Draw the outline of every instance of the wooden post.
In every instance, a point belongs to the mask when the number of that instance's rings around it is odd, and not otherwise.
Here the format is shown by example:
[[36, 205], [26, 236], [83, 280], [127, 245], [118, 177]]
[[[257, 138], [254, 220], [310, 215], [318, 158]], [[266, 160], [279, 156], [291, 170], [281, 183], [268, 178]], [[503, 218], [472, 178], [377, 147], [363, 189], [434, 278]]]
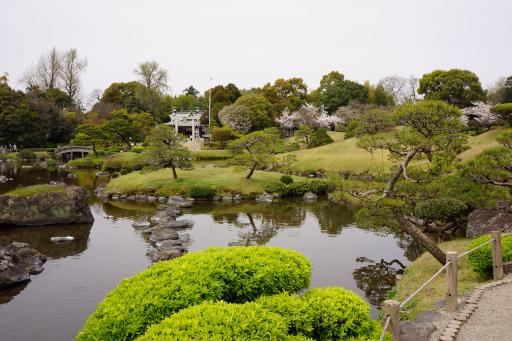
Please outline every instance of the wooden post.
[[446, 271], [446, 308], [447, 312], [455, 312], [457, 309], [457, 294], [458, 296], [457, 287], [457, 268], [458, 253], [454, 251], [447, 251], [446, 256], [446, 261], [451, 263], [447, 266]]
[[499, 280], [503, 279], [504, 275], [503, 268], [502, 247], [501, 236], [501, 231], [492, 231], [491, 234], [492, 239], [493, 237], [492, 248], [493, 273], [494, 280]]
[[394, 341], [399, 341], [400, 327], [400, 318], [399, 314], [400, 306], [399, 308], [400, 302], [393, 300], [385, 300], [383, 306], [383, 315], [385, 319], [390, 315], [390, 323], [388, 329], [392, 336]]

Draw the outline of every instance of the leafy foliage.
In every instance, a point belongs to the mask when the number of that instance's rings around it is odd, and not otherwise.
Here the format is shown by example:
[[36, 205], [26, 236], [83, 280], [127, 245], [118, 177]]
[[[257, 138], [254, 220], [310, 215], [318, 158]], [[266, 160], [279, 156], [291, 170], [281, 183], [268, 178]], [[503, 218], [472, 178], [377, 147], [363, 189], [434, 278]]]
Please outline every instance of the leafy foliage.
[[282, 183], [287, 185], [293, 183], [294, 181], [292, 177], [288, 175], [284, 175], [282, 176], [281, 176], [280, 180]]
[[235, 102], [235, 104], [248, 108], [248, 113], [251, 124], [250, 131], [255, 131], [263, 129], [270, 127], [274, 125], [274, 112], [271, 104], [264, 96], [254, 93], [248, 93], [238, 98]]
[[307, 258], [294, 251], [271, 247], [231, 247], [227, 248], [211, 248], [205, 251], [193, 252], [171, 261], [159, 262], [148, 269], [130, 278], [126, 279], [99, 304], [97, 311], [92, 313], [76, 340], [111, 340], [132, 339], [143, 334], [150, 325], [161, 321], [172, 314], [188, 307], [210, 300], [222, 300], [232, 303], [241, 303], [253, 300], [262, 295], [270, 295], [286, 292], [293, 293], [308, 287], [311, 273], [311, 266]]
[[189, 196], [193, 198], [209, 198], [215, 196], [216, 192], [215, 188], [207, 186], [191, 186], [188, 191]]
[[318, 94], [317, 104], [325, 107], [327, 111], [332, 112], [336, 111], [337, 108], [348, 104], [350, 100], [364, 102], [368, 99], [368, 90], [362, 85], [352, 81], [344, 79], [344, 75], [336, 71], [333, 71], [328, 74], [323, 76], [320, 82], [320, 87], [316, 90]]
[[483, 90], [478, 77], [472, 71], [457, 69], [451, 69], [449, 70], [436, 70], [423, 76], [419, 81], [418, 94], [425, 94], [425, 99], [430, 100], [442, 100], [462, 108], [471, 106], [473, 102], [482, 101], [486, 99], [485, 91]]
[[152, 327], [141, 337], [136, 340], [143, 341], [168, 339], [177, 340], [249, 340], [286, 339], [287, 330], [284, 318], [256, 304], [231, 304], [223, 302], [205, 302], [205, 303], [182, 310]]
[[512, 103], [504, 103], [502, 104], [498, 104], [491, 108], [491, 112], [492, 112], [500, 116], [503, 120], [509, 124], [509, 126], [512, 126]]
[[229, 146], [236, 152], [240, 153], [236, 159], [240, 163], [251, 166], [250, 170], [246, 179], [250, 179], [257, 166], [272, 163], [274, 160], [273, 154], [274, 155], [281, 142], [279, 131], [275, 128], [268, 128], [263, 130], [250, 133], [242, 136], [236, 140], [230, 142]]
[[319, 128], [312, 133], [309, 140], [309, 147], [312, 148], [318, 147], [324, 145], [334, 142], [334, 141], [327, 133], [327, 129], [323, 128]]
[[309, 179], [295, 182], [288, 184], [282, 182], [278, 183], [274, 183], [268, 184], [265, 188], [266, 192], [279, 194], [281, 196], [286, 197], [301, 196], [308, 192], [312, 192], [316, 194], [325, 194], [328, 189], [328, 184], [325, 180], [313, 179]]
[[[492, 263], [492, 243], [489, 243], [476, 250], [469, 254], [469, 262], [472, 270], [485, 277], [488, 278], [492, 275], [493, 264]], [[502, 249], [503, 261], [506, 262], [512, 261], [512, 236], [509, 235], [502, 237]], [[469, 250], [481, 244], [490, 240], [492, 238], [488, 235], [484, 235], [478, 238], [477, 238], [470, 243]]]
[[429, 199], [421, 202], [416, 206], [414, 210], [415, 216], [421, 219], [425, 219], [429, 221], [449, 221], [456, 218], [461, 216], [467, 209], [467, 207], [465, 203], [457, 199], [453, 198], [446, 197], [444, 198]]

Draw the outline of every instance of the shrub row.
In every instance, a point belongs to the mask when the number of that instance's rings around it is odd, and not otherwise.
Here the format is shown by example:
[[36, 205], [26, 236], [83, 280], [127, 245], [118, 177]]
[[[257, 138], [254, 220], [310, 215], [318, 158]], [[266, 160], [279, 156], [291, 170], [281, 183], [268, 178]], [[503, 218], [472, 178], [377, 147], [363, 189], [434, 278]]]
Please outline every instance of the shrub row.
[[308, 180], [299, 181], [287, 184], [282, 182], [278, 183], [270, 183], [265, 186], [265, 191], [269, 193], [274, 193], [278, 194], [283, 197], [300, 196], [304, 195], [307, 192], [312, 192], [316, 194], [325, 194], [328, 189], [328, 184], [325, 180], [314, 179]]
[[[492, 243], [489, 243], [476, 250], [469, 254], [469, 262], [472, 270], [486, 278], [491, 278], [493, 269], [492, 260]], [[512, 261], [512, 235], [502, 237], [502, 249], [503, 261], [506, 262]], [[490, 235], [484, 235], [472, 241], [469, 247], [471, 249], [485, 242], [490, 240]]]
[[142, 341], [169, 339], [179, 340], [192, 338], [222, 340], [267, 340], [271, 339], [334, 340], [378, 340], [381, 329], [378, 323], [371, 320], [369, 305], [355, 293], [341, 288], [320, 288], [309, 291], [302, 298], [285, 293], [272, 296], [264, 296], [251, 303], [239, 304], [230, 304], [223, 302], [212, 303], [208, 302], [183, 310], [148, 329], [144, 336], [138, 339]]
[[216, 195], [216, 189], [212, 187], [208, 186], [191, 186], [188, 191], [188, 195], [193, 198], [210, 198]]
[[222, 300], [232, 303], [241, 303], [253, 300], [263, 295], [271, 295], [284, 292], [297, 292], [308, 287], [311, 273], [311, 265], [308, 259], [297, 252], [274, 247], [259, 247], [248, 247], [212, 248], [199, 252], [193, 252], [171, 261], [159, 262], [148, 269], [130, 278], [123, 280], [120, 285], [105, 297], [96, 310], [88, 319], [83, 329], [77, 336], [77, 340], [130, 340], [144, 333], [148, 327], [185, 308], [211, 300]]

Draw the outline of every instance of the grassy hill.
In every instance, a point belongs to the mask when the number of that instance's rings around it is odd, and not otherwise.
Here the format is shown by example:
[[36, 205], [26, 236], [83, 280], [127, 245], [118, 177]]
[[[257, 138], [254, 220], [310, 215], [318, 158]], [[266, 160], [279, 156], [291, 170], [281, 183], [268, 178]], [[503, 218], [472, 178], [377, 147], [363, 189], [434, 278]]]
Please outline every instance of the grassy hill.
[[[345, 133], [337, 132], [328, 132], [335, 142], [316, 148], [300, 150], [284, 154], [285, 155], [294, 155], [298, 161], [294, 164], [294, 168], [302, 171], [323, 169], [327, 171], [350, 171], [356, 173], [362, 173], [369, 172], [371, 163], [371, 157], [369, 153], [364, 150], [357, 147], [357, 138], [343, 139]], [[468, 138], [469, 149], [460, 154], [461, 160], [465, 162], [474, 158], [485, 149], [497, 146], [496, 137], [503, 133], [506, 128], [499, 128], [476, 136], [472, 136]], [[374, 160], [373, 167], [374, 173], [382, 169], [386, 172], [393, 163], [388, 159], [389, 153], [385, 151], [382, 154], [380, 150], [374, 153]]]
[[158, 170], [153, 172], [142, 172], [138, 171], [123, 175], [111, 180], [107, 187], [107, 190], [129, 194], [142, 193], [166, 196], [179, 194], [187, 195], [189, 187], [196, 186], [207, 186], [214, 187], [218, 194], [237, 193], [241, 193], [246, 196], [253, 196], [264, 192], [265, 185], [271, 183], [280, 181], [281, 173], [260, 171], [255, 171], [251, 179], [245, 179], [249, 170], [239, 167], [227, 167], [223, 168], [197, 168], [190, 170], [177, 170], [178, 174], [178, 179], [173, 179], [171, 170], [167, 168]]

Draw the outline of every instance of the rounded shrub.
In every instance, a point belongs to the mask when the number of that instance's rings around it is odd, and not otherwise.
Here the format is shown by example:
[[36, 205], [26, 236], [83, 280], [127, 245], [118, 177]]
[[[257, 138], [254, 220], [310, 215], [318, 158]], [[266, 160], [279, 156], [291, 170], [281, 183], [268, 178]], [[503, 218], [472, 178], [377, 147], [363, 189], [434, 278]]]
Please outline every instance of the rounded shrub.
[[17, 158], [20, 159], [35, 159], [37, 158], [37, 154], [31, 150], [23, 149], [17, 153]]
[[[472, 270], [484, 277], [488, 278], [492, 276], [493, 267], [492, 262], [492, 242], [485, 245], [469, 254], [469, 263]], [[502, 237], [502, 251], [503, 261], [506, 262], [512, 261], [512, 235]], [[478, 238], [477, 238], [470, 243], [469, 250], [485, 242], [490, 240], [490, 235], [484, 235]]]
[[327, 133], [328, 130], [325, 128], [319, 128], [312, 133], [309, 142], [309, 148], [313, 148], [332, 143], [334, 141]]
[[257, 299], [254, 303], [262, 305], [265, 309], [278, 314], [284, 318], [287, 324], [289, 334], [306, 336], [318, 340], [367, 340], [378, 339], [381, 329], [376, 321], [371, 320], [369, 305], [355, 293], [341, 288], [318, 288], [310, 291], [300, 298], [286, 293]]
[[294, 182], [293, 178], [291, 176], [287, 175], [282, 175], [280, 179], [281, 182], [285, 184], [290, 184]]
[[318, 340], [333, 340], [368, 339], [372, 339], [370, 336], [379, 332], [378, 323], [370, 319], [370, 307], [362, 298], [355, 293], [345, 289], [333, 287], [331, 288], [320, 288], [314, 289], [306, 293], [302, 299], [307, 306], [307, 317], [311, 320], [313, 331], [311, 337]]
[[287, 328], [284, 318], [277, 314], [271, 312], [256, 304], [231, 304], [223, 302], [207, 302], [183, 310], [164, 320], [160, 323], [149, 328], [145, 334], [137, 339], [139, 341], [162, 340], [256, 340], [281, 340], [287, 338]]
[[416, 216], [421, 219], [426, 219], [430, 221], [439, 220], [448, 220], [453, 219], [459, 216], [464, 213], [467, 209], [467, 205], [459, 199], [453, 198], [445, 197], [447, 198], [441, 198], [429, 199], [421, 202], [417, 204], [414, 211]]
[[144, 151], [146, 149], [142, 146], [133, 146], [130, 150], [131, 152], [140, 153]]
[[98, 305], [98, 309], [89, 317], [83, 329], [77, 336], [77, 340], [129, 340], [143, 334], [148, 327], [185, 308], [212, 300], [223, 300], [230, 303], [241, 303], [253, 300], [263, 295], [270, 295], [286, 292], [297, 292], [308, 287], [310, 279], [311, 267], [309, 260], [298, 252], [274, 247], [255, 246], [249, 247], [211, 248], [204, 251], [190, 253], [174, 260], [159, 262], [148, 269], [130, 278], [124, 280]]
[[191, 186], [188, 191], [188, 195], [193, 198], [210, 198], [216, 195], [216, 189], [212, 187], [208, 186]]

